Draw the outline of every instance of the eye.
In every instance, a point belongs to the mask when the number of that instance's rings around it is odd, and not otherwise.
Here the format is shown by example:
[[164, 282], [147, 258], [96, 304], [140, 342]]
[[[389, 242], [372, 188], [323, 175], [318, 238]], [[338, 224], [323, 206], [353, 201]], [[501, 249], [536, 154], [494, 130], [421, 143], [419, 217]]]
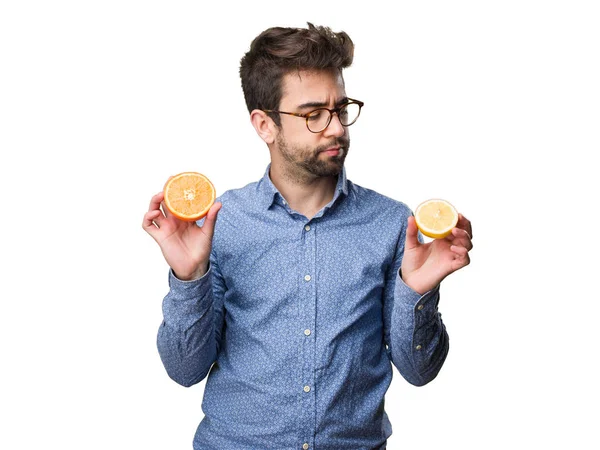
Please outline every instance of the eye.
[[322, 109], [318, 109], [308, 113], [308, 117], [309, 121], [317, 121], [323, 118], [324, 114], [329, 112], [326, 110]]

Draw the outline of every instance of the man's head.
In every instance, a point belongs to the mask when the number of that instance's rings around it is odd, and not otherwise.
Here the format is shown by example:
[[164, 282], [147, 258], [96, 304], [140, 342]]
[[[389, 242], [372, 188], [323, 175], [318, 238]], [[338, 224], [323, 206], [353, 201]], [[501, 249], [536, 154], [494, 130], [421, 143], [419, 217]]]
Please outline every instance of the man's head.
[[[241, 81], [247, 107], [250, 113], [254, 110], [278, 110], [282, 96], [282, 84], [284, 76], [292, 72], [330, 70], [336, 70], [340, 72], [352, 64], [354, 48], [353, 42], [345, 32], [334, 33], [328, 27], [316, 27], [309, 23], [307, 29], [275, 27], [267, 29], [257, 36], [251, 44], [250, 49], [241, 60], [240, 71]], [[276, 113], [269, 114], [279, 126], [280, 118]]]
[[[242, 58], [240, 72], [245, 97], [253, 125], [263, 140], [268, 144], [271, 154], [272, 163], [281, 167], [290, 175], [304, 179], [336, 175], [341, 171], [349, 146], [349, 139], [345, 125], [345, 112], [335, 111], [328, 126], [315, 128], [313, 123], [322, 123], [313, 116], [309, 120], [303, 116], [318, 108], [336, 109], [349, 101], [346, 96], [342, 70], [352, 64], [354, 45], [345, 32], [335, 33], [325, 27], [318, 27], [308, 24], [308, 29], [286, 28], [270, 28], [255, 38], [248, 53]], [[321, 109], [321, 116], [330, 117], [329, 112]]]

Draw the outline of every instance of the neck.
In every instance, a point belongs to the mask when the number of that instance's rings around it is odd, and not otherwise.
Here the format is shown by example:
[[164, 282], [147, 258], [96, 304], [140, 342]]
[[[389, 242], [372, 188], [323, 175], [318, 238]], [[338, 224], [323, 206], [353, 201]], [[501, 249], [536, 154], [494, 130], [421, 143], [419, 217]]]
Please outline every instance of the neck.
[[337, 182], [337, 176], [320, 177], [309, 174], [299, 174], [286, 171], [283, 166], [272, 163], [269, 174], [272, 182], [292, 209], [302, 214], [310, 220], [319, 211], [333, 199]]

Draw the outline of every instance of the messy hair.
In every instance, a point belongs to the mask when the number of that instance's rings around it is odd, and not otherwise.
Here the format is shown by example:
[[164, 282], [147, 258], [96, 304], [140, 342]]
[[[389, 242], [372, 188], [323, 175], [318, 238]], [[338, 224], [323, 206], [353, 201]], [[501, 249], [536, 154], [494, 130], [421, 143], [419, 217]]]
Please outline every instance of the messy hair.
[[[241, 59], [240, 72], [242, 87], [247, 107], [250, 112], [255, 109], [278, 109], [282, 94], [282, 81], [284, 76], [293, 71], [335, 69], [341, 71], [351, 65], [353, 60], [354, 44], [346, 32], [334, 32], [328, 27], [318, 26], [308, 23], [308, 28], [293, 28], [275, 27], [265, 30], [252, 41], [250, 49]], [[271, 113], [270, 115], [278, 126], [280, 126], [279, 115]]]

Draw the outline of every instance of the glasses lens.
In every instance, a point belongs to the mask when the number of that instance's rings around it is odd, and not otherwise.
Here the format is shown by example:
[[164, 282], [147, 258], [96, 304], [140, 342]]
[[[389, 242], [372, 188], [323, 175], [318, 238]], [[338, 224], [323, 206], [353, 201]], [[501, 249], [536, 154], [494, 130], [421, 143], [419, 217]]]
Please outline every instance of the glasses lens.
[[325, 109], [318, 109], [309, 113], [307, 120], [308, 127], [310, 131], [315, 132], [319, 132], [323, 130], [327, 127], [330, 118], [330, 114], [329, 110]]
[[340, 121], [342, 125], [347, 126], [353, 124], [357, 119], [360, 113], [360, 108], [359, 104], [355, 103], [350, 103], [341, 109], [339, 116]]

